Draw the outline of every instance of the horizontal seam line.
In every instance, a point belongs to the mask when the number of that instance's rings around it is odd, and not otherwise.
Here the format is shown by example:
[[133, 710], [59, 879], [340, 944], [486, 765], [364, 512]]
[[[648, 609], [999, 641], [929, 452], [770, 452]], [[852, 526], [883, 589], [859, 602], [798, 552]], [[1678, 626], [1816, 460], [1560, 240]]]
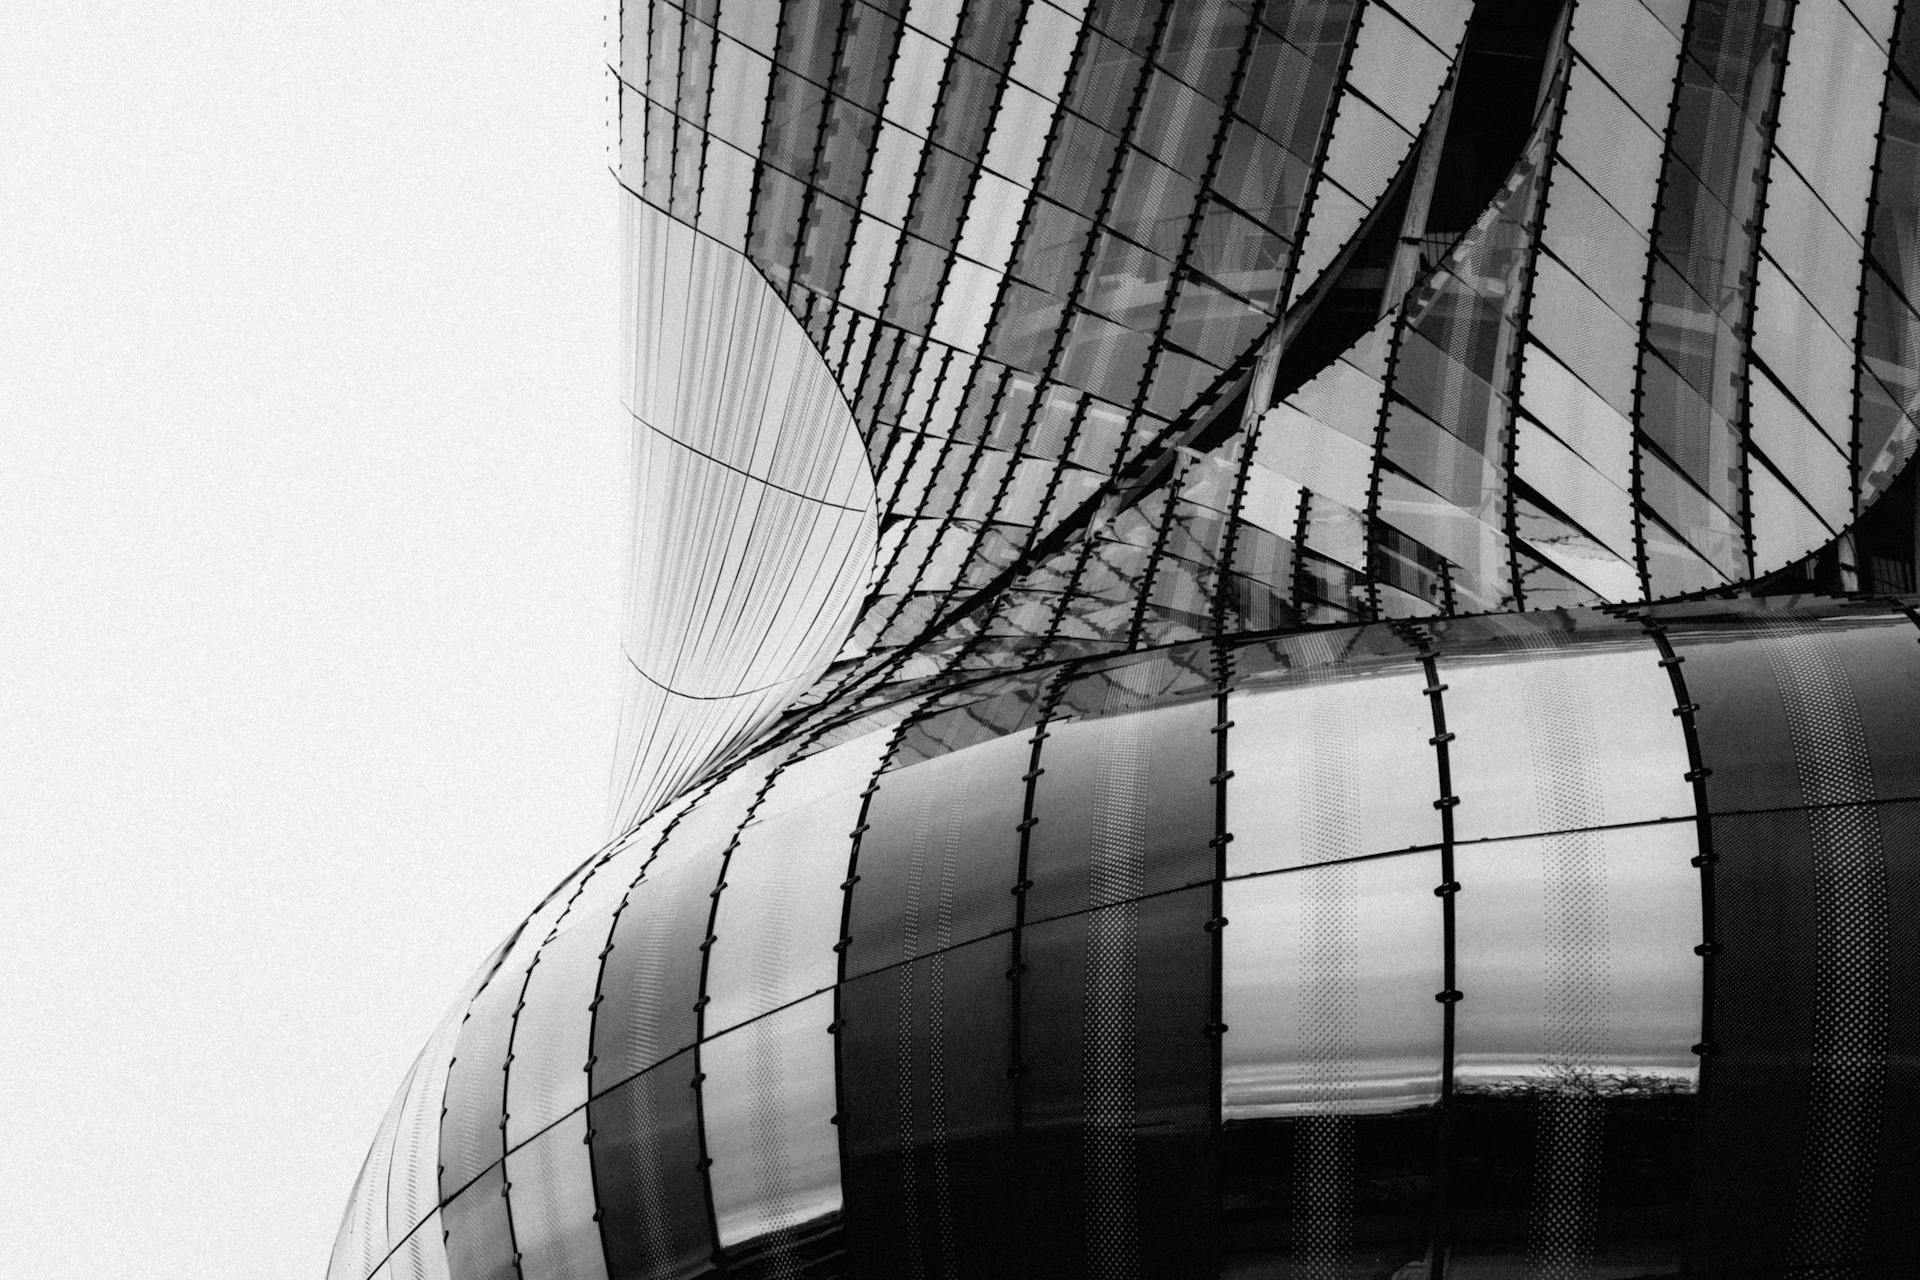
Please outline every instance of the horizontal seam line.
[[852, 506], [809, 495], [752, 473], [707, 453], [649, 422], [628, 407], [627, 411], [634, 421], [665, 440], [745, 478], [796, 498], [822, 506], [853, 513], [869, 513], [875, 510], [870, 506]]

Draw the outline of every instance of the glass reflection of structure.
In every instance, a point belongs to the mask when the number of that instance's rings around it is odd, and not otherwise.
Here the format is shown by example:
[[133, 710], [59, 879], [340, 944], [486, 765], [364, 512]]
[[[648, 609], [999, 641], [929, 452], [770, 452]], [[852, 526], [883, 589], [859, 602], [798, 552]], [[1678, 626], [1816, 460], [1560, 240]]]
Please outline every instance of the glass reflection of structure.
[[1894, 0], [634, 0], [620, 10], [618, 179], [625, 193], [636, 508], [627, 695], [608, 845], [568, 876], [479, 971], [414, 1068], [375, 1140], [332, 1257], [335, 1277], [1372, 1277], [1897, 1276], [1920, 1266], [1920, 975], [1913, 802], [1920, 799], [1920, 614], [1914, 613], [1915, 261], [1920, 16]]

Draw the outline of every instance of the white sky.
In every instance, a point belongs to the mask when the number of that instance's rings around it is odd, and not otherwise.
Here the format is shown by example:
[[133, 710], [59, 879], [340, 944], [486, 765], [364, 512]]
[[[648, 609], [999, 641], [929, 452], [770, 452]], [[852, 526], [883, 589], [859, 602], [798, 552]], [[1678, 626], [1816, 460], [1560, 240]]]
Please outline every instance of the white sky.
[[616, 390], [616, 196], [605, 166], [604, 0], [546, 4], [14, 0], [0, 29], [0, 691], [0, 1275], [29, 1280], [320, 1276], [358, 1164], [394, 1088], [458, 984], [548, 886], [600, 840], [616, 712], [626, 441]]

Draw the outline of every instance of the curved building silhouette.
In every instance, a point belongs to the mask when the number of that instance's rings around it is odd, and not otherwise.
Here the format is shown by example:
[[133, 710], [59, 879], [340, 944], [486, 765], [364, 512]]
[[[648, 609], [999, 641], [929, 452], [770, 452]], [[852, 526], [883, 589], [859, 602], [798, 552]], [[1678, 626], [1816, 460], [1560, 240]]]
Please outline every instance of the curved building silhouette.
[[625, 695], [606, 846], [571, 872], [478, 971], [403, 1083], [354, 1188], [332, 1259], [332, 1280], [1006, 1277], [1360, 1280], [1908, 1276], [1920, 1263], [1920, 672], [1913, 455], [1920, 404], [1920, 11], [1886, 0], [628, 0], [616, 60], [635, 496]]

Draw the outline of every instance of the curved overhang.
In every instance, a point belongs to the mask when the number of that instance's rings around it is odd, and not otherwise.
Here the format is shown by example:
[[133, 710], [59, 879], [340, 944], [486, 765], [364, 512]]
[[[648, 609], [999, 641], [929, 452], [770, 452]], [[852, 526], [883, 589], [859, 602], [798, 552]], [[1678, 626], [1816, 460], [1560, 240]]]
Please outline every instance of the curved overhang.
[[613, 827], [629, 829], [711, 763], [754, 735], [823, 669], [848, 635], [871, 576], [877, 525], [873, 476], [852, 415], [832, 373], [791, 311], [744, 255], [637, 200], [626, 200], [628, 364], [624, 381], [632, 424], [633, 508], [625, 654], [630, 667], [615, 764]]

